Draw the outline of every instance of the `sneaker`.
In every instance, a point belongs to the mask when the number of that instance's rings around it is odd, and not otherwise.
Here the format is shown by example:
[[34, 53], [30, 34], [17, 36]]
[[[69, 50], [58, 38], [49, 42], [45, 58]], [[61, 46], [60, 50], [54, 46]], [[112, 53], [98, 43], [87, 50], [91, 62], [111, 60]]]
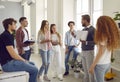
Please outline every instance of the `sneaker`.
[[58, 79], [61, 81], [63, 81], [63, 76], [62, 75], [58, 75]]
[[57, 76], [53, 76], [53, 78], [57, 78]]
[[57, 78], [61, 81], [63, 81], [63, 78], [59, 77]]
[[63, 76], [65, 76], [69, 75], [69, 72], [65, 72]]
[[39, 76], [38, 78], [38, 82], [43, 82], [43, 81]]
[[53, 73], [52, 78], [57, 78], [57, 76], [58, 75], [54, 74]]
[[72, 70], [74, 67], [75, 66], [71, 66]]
[[45, 75], [44, 78], [45, 81], [50, 81], [48, 82], [52, 81], [47, 77], [49, 76]]

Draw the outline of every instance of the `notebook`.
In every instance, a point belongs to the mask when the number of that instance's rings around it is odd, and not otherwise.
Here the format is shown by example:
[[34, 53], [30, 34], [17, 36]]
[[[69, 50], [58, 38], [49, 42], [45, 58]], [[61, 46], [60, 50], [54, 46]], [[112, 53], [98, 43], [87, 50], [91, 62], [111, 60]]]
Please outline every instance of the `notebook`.
[[76, 39], [86, 41], [88, 35], [88, 31], [82, 31], [78, 30], [76, 34]]
[[36, 42], [33, 40], [28, 40], [23, 43], [27, 44], [34, 43]]

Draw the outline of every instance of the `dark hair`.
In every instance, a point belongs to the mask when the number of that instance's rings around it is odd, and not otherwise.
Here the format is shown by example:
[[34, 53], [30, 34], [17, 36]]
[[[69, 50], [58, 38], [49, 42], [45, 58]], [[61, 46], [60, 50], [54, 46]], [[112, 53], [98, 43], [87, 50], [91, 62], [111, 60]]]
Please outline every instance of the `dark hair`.
[[51, 24], [50, 29], [51, 35], [53, 33], [52, 28], [54, 26], [56, 26], [56, 24]]
[[18, 22], [14, 19], [12, 18], [8, 18], [4, 20], [3, 21], [2, 23], [5, 30], [8, 30], [8, 25], [12, 25], [13, 22], [16, 23]]
[[68, 24], [69, 27], [71, 23], [74, 25], [75, 25], [75, 22], [73, 21], [69, 21]]
[[46, 24], [46, 22], [49, 22], [47, 20], [43, 20], [41, 24], [41, 26], [40, 30], [43, 34], [44, 32], [44, 28]]
[[24, 17], [21, 17], [19, 20], [20, 23], [26, 19], [28, 18]]
[[83, 15], [82, 14], [82, 18], [88, 22], [89, 24], [90, 22], [90, 16], [87, 14]]

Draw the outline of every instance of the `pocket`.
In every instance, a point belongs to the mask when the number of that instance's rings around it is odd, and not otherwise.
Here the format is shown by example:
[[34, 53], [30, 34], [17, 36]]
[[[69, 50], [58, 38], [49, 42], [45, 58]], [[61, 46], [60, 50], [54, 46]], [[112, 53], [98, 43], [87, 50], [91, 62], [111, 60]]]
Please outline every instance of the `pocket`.
[[12, 62], [14, 66], [19, 66], [23, 64], [25, 62], [17, 60], [13, 60], [13, 62]]

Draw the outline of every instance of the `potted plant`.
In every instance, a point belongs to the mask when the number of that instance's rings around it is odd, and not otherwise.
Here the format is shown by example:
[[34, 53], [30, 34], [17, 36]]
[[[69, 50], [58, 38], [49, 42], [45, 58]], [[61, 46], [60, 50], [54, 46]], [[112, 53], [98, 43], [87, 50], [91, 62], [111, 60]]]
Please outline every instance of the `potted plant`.
[[113, 19], [116, 21], [119, 21], [118, 24], [118, 25], [120, 29], [120, 13], [119, 12], [115, 12], [115, 15]]
[[[106, 82], [107, 81], [114, 79], [115, 76], [117, 76], [113, 73], [112, 68], [111, 68], [110, 72], [106, 73], [105, 78]], [[115, 58], [113, 56], [113, 52], [112, 50], [111, 58], [111, 62], [112, 64], [115, 60]]]
[[76, 62], [74, 59], [74, 74], [75, 78], [79, 78], [80, 76], [80, 68], [79, 63], [76, 59]]

